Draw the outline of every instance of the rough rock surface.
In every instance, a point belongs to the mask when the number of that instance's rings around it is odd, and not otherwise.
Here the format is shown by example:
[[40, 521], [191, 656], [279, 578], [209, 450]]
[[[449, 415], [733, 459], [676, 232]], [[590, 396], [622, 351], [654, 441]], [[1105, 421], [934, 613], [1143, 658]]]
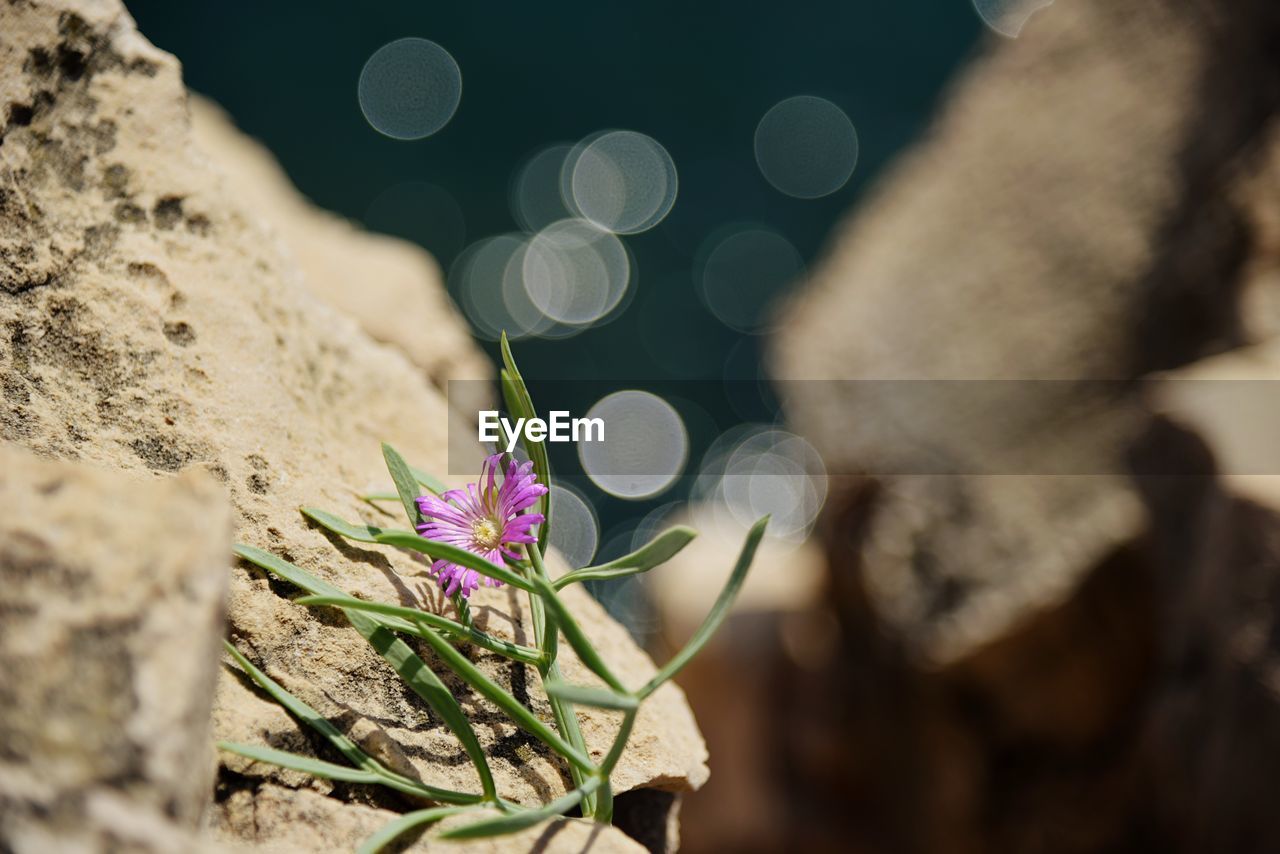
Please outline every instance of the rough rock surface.
[[[803, 813], [841, 815], [826, 827], [798, 820], [802, 841], [930, 851], [1258, 850], [1280, 839], [1256, 793], [1274, 789], [1274, 775], [1249, 758], [1249, 739], [1272, 745], [1276, 728], [1269, 670], [1277, 569], [1272, 516], [1228, 494], [1203, 443], [1145, 412], [1138, 379], [1276, 334], [1280, 195], [1277, 190], [1280, 10], [1274, 3], [1072, 0], [1039, 11], [1016, 41], [994, 41], [955, 86], [934, 128], [839, 233], [810, 285], [788, 309], [773, 351], [774, 374], [796, 380], [1013, 380], [1002, 387], [961, 381], [953, 398], [920, 396], [920, 385], [796, 382], [782, 389], [793, 421], [843, 477], [834, 481], [823, 525], [831, 588], [843, 629], [840, 664], [791, 686], [798, 700], [786, 709], [789, 786], [820, 793]], [[1236, 643], [1254, 644], [1250, 667], [1231, 651]], [[1188, 470], [1205, 477], [1157, 477]], [[1106, 476], [1059, 477], [1070, 470]]]
[[230, 513], [221, 489], [208, 476], [195, 473], [159, 480], [41, 459], [8, 444], [0, 447], [0, 640], [0, 849], [19, 852], [90, 850], [167, 851], [191, 849], [214, 775], [209, 716], [218, 666], [226, 584], [226, 551], [231, 535]]
[[[383, 518], [357, 498], [367, 488], [386, 486], [378, 440], [389, 440], [421, 467], [443, 473], [449, 409], [419, 366], [446, 364], [423, 353], [413, 358], [373, 341], [354, 320], [314, 297], [307, 275], [279, 240], [243, 202], [192, 135], [176, 60], [146, 43], [118, 2], [23, 2], [0, 6], [0, 314], [0, 437], [47, 455], [158, 477], [201, 468], [222, 482], [231, 497], [238, 540], [273, 551], [358, 595], [387, 601], [440, 603], [421, 563], [403, 554], [338, 543], [304, 522], [296, 508], [314, 504], [348, 518]], [[233, 640], [272, 675], [391, 760], [439, 784], [470, 789], [476, 780], [449, 732], [340, 618], [292, 605], [289, 588], [242, 564], [230, 570], [229, 623]], [[697, 786], [707, 776], [702, 739], [678, 689], [670, 685], [653, 697], [617, 772], [618, 792], [642, 786], [676, 790]], [[527, 802], [553, 796], [566, 786], [560, 767], [474, 695], [458, 690], [488, 749], [504, 796]], [[218, 738], [318, 750], [318, 745], [269, 703], [227, 678], [218, 696], [214, 729]], [[229, 808], [269, 781], [308, 787], [343, 800], [380, 800], [382, 793], [343, 790], [225, 757], [219, 785], [224, 830], [250, 827]], [[572, 602], [627, 682], [642, 682], [653, 665], [584, 593]], [[475, 600], [479, 619], [495, 630], [518, 633], [525, 617], [519, 598], [494, 590]], [[480, 665], [545, 711], [545, 703], [524, 671], [484, 656]], [[616, 724], [608, 712], [583, 715], [589, 747], [602, 753]], [[567, 676], [586, 681], [579, 664], [568, 660]], [[433, 328], [454, 322], [437, 316]]]
[[[274, 784], [266, 784], [251, 796], [246, 792], [238, 793], [219, 806], [219, 811], [235, 823], [223, 827], [230, 840], [252, 838], [259, 842], [261, 854], [307, 854], [311, 852], [354, 850], [369, 836], [396, 817], [394, 813], [366, 806], [345, 804], [312, 791], [291, 789]], [[415, 838], [410, 833], [401, 841], [406, 852], [445, 852], [461, 850], [491, 854], [501, 852], [526, 851], [553, 854], [641, 854], [647, 850], [614, 827], [605, 827], [581, 820], [566, 819], [546, 823], [516, 834], [492, 840], [474, 840], [461, 847], [457, 842], [432, 841], [430, 833]], [[452, 818], [441, 823], [439, 829], [451, 827], [467, 819]]]

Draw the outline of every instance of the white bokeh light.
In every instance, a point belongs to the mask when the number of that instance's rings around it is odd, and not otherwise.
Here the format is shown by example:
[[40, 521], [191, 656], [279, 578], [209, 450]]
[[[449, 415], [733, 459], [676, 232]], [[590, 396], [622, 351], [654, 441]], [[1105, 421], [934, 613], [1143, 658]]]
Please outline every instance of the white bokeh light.
[[602, 419], [604, 426], [604, 441], [578, 442], [579, 458], [584, 470], [595, 485], [609, 494], [628, 499], [648, 498], [660, 494], [671, 486], [684, 469], [689, 449], [688, 435], [679, 413], [662, 398], [645, 391], [627, 390], [605, 396], [591, 408], [585, 417]]
[[558, 143], [543, 148], [529, 156], [519, 168], [513, 178], [510, 195], [510, 206], [513, 217], [523, 230], [535, 232], [557, 221], [570, 217], [573, 213], [565, 203], [561, 193], [561, 175], [567, 158], [574, 146], [568, 143]]
[[858, 137], [853, 124], [843, 110], [829, 100], [813, 96], [803, 95], [785, 99], [771, 108], [760, 121], [755, 132], [754, 145], [757, 163], [766, 180], [780, 192], [797, 198], [812, 199], [828, 195], [842, 188], [855, 170], [859, 151]]
[[678, 191], [678, 179], [675, 164], [666, 149], [652, 138], [638, 132], [619, 130], [595, 135], [573, 149], [563, 167], [562, 188], [568, 190], [566, 199], [581, 216], [603, 229], [620, 234], [635, 234], [653, 228], [671, 211]]
[[382, 134], [400, 140], [420, 139], [436, 133], [451, 120], [460, 102], [462, 87], [461, 73], [457, 63], [449, 52], [433, 41], [410, 37], [393, 41], [375, 51], [364, 65], [358, 81], [357, 91], [360, 108], [371, 125]]
[[699, 250], [696, 273], [701, 294], [706, 305], [721, 322], [739, 332], [760, 332], [765, 325], [767, 309], [771, 300], [804, 271], [803, 259], [793, 245], [781, 234], [764, 226], [745, 225], [727, 228], [710, 236]]
[[771, 515], [770, 536], [799, 540], [808, 532], [824, 503], [827, 495], [827, 478], [824, 464], [815, 449], [803, 438], [775, 427], [758, 425], [729, 431], [714, 443], [706, 455], [694, 487], [694, 499], [740, 526], [748, 526], [764, 515]]
[[1032, 16], [1038, 11], [1051, 5], [1055, 0], [972, 0], [975, 9], [985, 24], [994, 31], [1008, 38], [1017, 38]]
[[687, 505], [681, 501], [673, 501], [660, 506], [643, 517], [637, 524], [632, 534], [631, 545], [631, 550], [638, 550], [647, 544], [659, 535], [676, 524]]
[[625, 295], [631, 280], [631, 257], [617, 237], [581, 219], [565, 219], [549, 225], [529, 240], [522, 258], [521, 271], [524, 287], [532, 304], [545, 316], [561, 323], [579, 326], [598, 321], [616, 308]]
[[458, 297], [459, 304], [479, 337], [495, 341], [504, 330], [514, 339], [540, 333], [551, 324], [529, 301], [521, 286], [512, 287], [509, 272], [513, 258], [517, 258], [524, 245], [523, 234], [506, 234], [482, 239], [466, 248], [455, 261], [449, 272], [450, 288]]
[[600, 535], [598, 519], [592, 507], [575, 489], [554, 482], [550, 489], [552, 516], [550, 543], [559, 551], [571, 568], [580, 568], [588, 565], [596, 552]]

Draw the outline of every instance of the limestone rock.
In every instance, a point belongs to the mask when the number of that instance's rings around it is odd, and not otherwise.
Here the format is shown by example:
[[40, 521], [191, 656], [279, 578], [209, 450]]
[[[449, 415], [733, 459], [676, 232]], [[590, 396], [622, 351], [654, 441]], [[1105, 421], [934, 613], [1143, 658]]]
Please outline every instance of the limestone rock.
[[207, 476], [194, 472], [164, 481], [38, 458], [6, 443], [0, 446], [0, 667], [0, 845], [5, 851], [96, 850], [166, 851], [195, 849], [194, 833], [207, 804], [214, 771], [208, 715], [217, 674], [226, 585], [225, 556], [231, 535], [230, 514], [221, 489]]
[[[1276, 330], [1276, 116], [1280, 103], [1280, 7], [1258, 0], [1233, 3], [1073, 0], [1039, 10], [1016, 41], [993, 41], [954, 86], [933, 128], [839, 232], [808, 286], [786, 310], [771, 359], [793, 424], [816, 445], [835, 474], [821, 529], [831, 594], [841, 624], [840, 661], [786, 693], [781, 751], [790, 758], [788, 788], [818, 792], [801, 813], [841, 815], [824, 828], [811, 824], [799, 844], [937, 851], [1251, 850], [1274, 846], [1275, 832], [1261, 793], [1274, 785], [1257, 757], [1277, 742], [1264, 662], [1275, 573], [1273, 520], [1224, 493], [1204, 444], [1147, 412], [1142, 378], [1251, 343]], [[1248, 667], [1225, 652], [1235, 642], [1253, 646]]]
[[[253, 837], [260, 842], [258, 849], [263, 854], [310, 854], [317, 851], [355, 850], [366, 838], [397, 817], [394, 813], [360, 805], [345, 805], [312, 792], [267, 784], [255, 793], [235, 792], [219, 805], [215, 819], [215, 836], [233, 845], [237, 840]], [[468, 842], [464, 849], [485, 854], [518, 851], [545, 852], [549, 854], [640, 854], [647, 850], [614, 827], [599, 826], [586, 821], [565, 819], [543, 824], [510, 836]], [[454, 851], [460, 848], [457, 842], [433, 841], [431, 830], [415, 839], [409, 834], [407, 852]], [[437, 828], [448, 828], [468, 819], [455, 818], [443, 821]]]
[[[378, 441], [391, 441], [416, 465], [444, 475], [450, 410], [420, 367], [445, 362], [377, 343], [352, 319], [318, 298], [298, 257], [241, 197], [192, 134], [177, 62], [142, 39], [117, 1], [52, 0], [0, 5], [0, 104], [7, 112], [0, 149], [0, 436], [50, 457], [75, 459], [146, 476], [205, 469], [224, 484], [233, 506], [237, 540], [272, 551], [362, 597], [443, 607], [422, 563], [405, 554], [339, 543], [305, 522], [297, 507], [321, 506], [348, 519], [388, 520], [359, 499], [360, 492], [388, 485]], [[443, 785], [473, 788], [475, 777], [451, 733], [338, 616], [296, 607], [285, 597], [295, 592], [247, 566], [230, 568], [229, 633], [242, 649], [291, 690], [414, 773]], [[677, 790], [698, 786], [707, 774], [701, 737], [679, 690], [672, 685], [653, 697], [616, 772], [619, 792], [641, 787]], [[488, 748], [503, 795], [526, 802], [554, 796], [566, 787], [561, 768], [485, 703], [457, 690]], [[231, 688], [220, 691], [214, 727], [217, 738], [319, 747], [259, 695]], [[585, 593], [574, 591], [571, 601], [624, 679], [637, 684], [654, 671], [652, 663]], [[476, 599], [477, 617], [491, 629], [515, 635], [528, 620], [521, 599], [508, 591], [491, 591]], [[374, 799], [384, 795], [340, 790], [226, 757], [221, 779], [309, 786], [340, 799]], [[545, 702], [523, 669], [480, 655], [479, 665], [545, 710]], [[616, 723], [610, 713], [583, 714], [590, 747], [602, 753]], [[454, 322], [452, 313], [429, 318], [434, 328]], [[572, 659], [566, 675], [587, 680]], [[252, 827], [231, 816], [227, 827]]]
[[337, 309], [355, 318], [373, 338], [396, 346], [421, 368], [442, 391], [447, 380], [488, 380], [493, 368], [474, 344], [461, 317], [446, 294], [438, 264], [425, 250], [401, 239], [369, 232], [328, 211], [316, 207], [301, 195], [269, 152], [260, 144], [239, 132], [220, 106], [195, 94], [189, 98], [193, 132], [197, 145], [217, 162], [242, 207], [260, 217], [262, 227], [278, 237], [281, 250], [300, 267], [313, 291]]

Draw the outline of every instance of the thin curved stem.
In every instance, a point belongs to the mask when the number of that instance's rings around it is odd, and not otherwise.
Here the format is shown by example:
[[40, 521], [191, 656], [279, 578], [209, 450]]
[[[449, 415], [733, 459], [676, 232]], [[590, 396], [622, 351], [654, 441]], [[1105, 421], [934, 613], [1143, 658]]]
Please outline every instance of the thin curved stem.
[[[555, 683], [560, 680], [560, 671], [556, 660], [558, 649], [558, 624], [552, 615], [547, 612], [542, 595], [530, 592], [531, 615], [534, 621], [536, 641], [546, 657], [545, 662], [537, 667], [545, 689], [548, 682]], [[587, 750], [578, 719], [572, 704], [547, 693], [557, 728], [564, 737], [585, 755]], [[536, 543], [526, 545], [526, 552], [529, 556], [531, 575], [542, 581], [548, 580], [540, 549]], [[590, 817], [596, 813], [598, 800], [596, 793], [592, 791], [584, 795], [582, 806], [583, 816]], [[575, 786], [581, 788], [588, 778], [585, 770], [571, 765], [570, 770]]]

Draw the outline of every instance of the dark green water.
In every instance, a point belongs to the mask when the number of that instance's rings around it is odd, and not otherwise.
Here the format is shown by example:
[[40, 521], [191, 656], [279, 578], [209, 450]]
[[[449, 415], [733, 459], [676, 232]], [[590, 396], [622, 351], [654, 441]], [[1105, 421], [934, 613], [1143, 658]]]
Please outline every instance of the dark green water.
[[[701, 304], [693, 284], [694, 251], [707, 235], [728, 222], [761, 222], [786, 236], [807, 261], [818, 257], [832, 228], [891, 160], [924, 130], [948, 78], [973, 48], [983, 29], [967, 0], [851, 0], [847, 2], [737, 3], [475, 2], [285, 3], [134, 0], [128, 4], [145, 35], [183, 60], [187, 85], [222, 102], [242, 128], [268, 145], [303, 192], [321, 205], [420, 241], [447, 266], [462, 244], [517, 228], [507, 204], [512, 173], [530, 152], [551, 142], [574, 141], [600, 128], [628, 128], [648, 134], [667, 147], [679, 171], [680, 192], [671, 215], [654, 230], [625, 239], [636, 260], [635, 301], [613, 322], [564, 341], [522, 341], [517, 353], [537, 399], [537, 379], [607, 379], [627, 388], [679, 379], [746, 379], [758, 371], [761, 339], [727, 329]], [[847, 186], [825, 198], [805, 202], [776, 192], [762, 177], [753, 155], [753, 132], [763, 113], [784, 97], [817, 94], [843, 107], [857, 128], [861, 148], [857, 168]], [[436, 40], [455, 56], [463, 75], [462, 102], [451, 123], [433, 137], [411, 143], [387, 139], [368, 126], [357, 104], [356, 83], [366, 58], [383, 44], [406, 35]], [[452, 194], [465, 226], [465, 241], [451, 221], [437, 225], [430, 212], [398, 221], [372, 204], [387, 189], [408, 181], [428, 182]], [[718, 430], [742, 420], [770, 420], [776, 415], [766, 401], [743, 403], [713, 395], [695, 402], [705, 413], [689, 419], [692, 469]], [[577, 476], [570, 479], [596, 503], [606, 534], [662, 502], [681, 497], [689, 478], [653, 502], [626, 502], [608, 497]], [[560, 472], [577, 469], [571, 453], [557, 455]], [[595, 401], [585, 398], [569, 404], [582, 413]]]

